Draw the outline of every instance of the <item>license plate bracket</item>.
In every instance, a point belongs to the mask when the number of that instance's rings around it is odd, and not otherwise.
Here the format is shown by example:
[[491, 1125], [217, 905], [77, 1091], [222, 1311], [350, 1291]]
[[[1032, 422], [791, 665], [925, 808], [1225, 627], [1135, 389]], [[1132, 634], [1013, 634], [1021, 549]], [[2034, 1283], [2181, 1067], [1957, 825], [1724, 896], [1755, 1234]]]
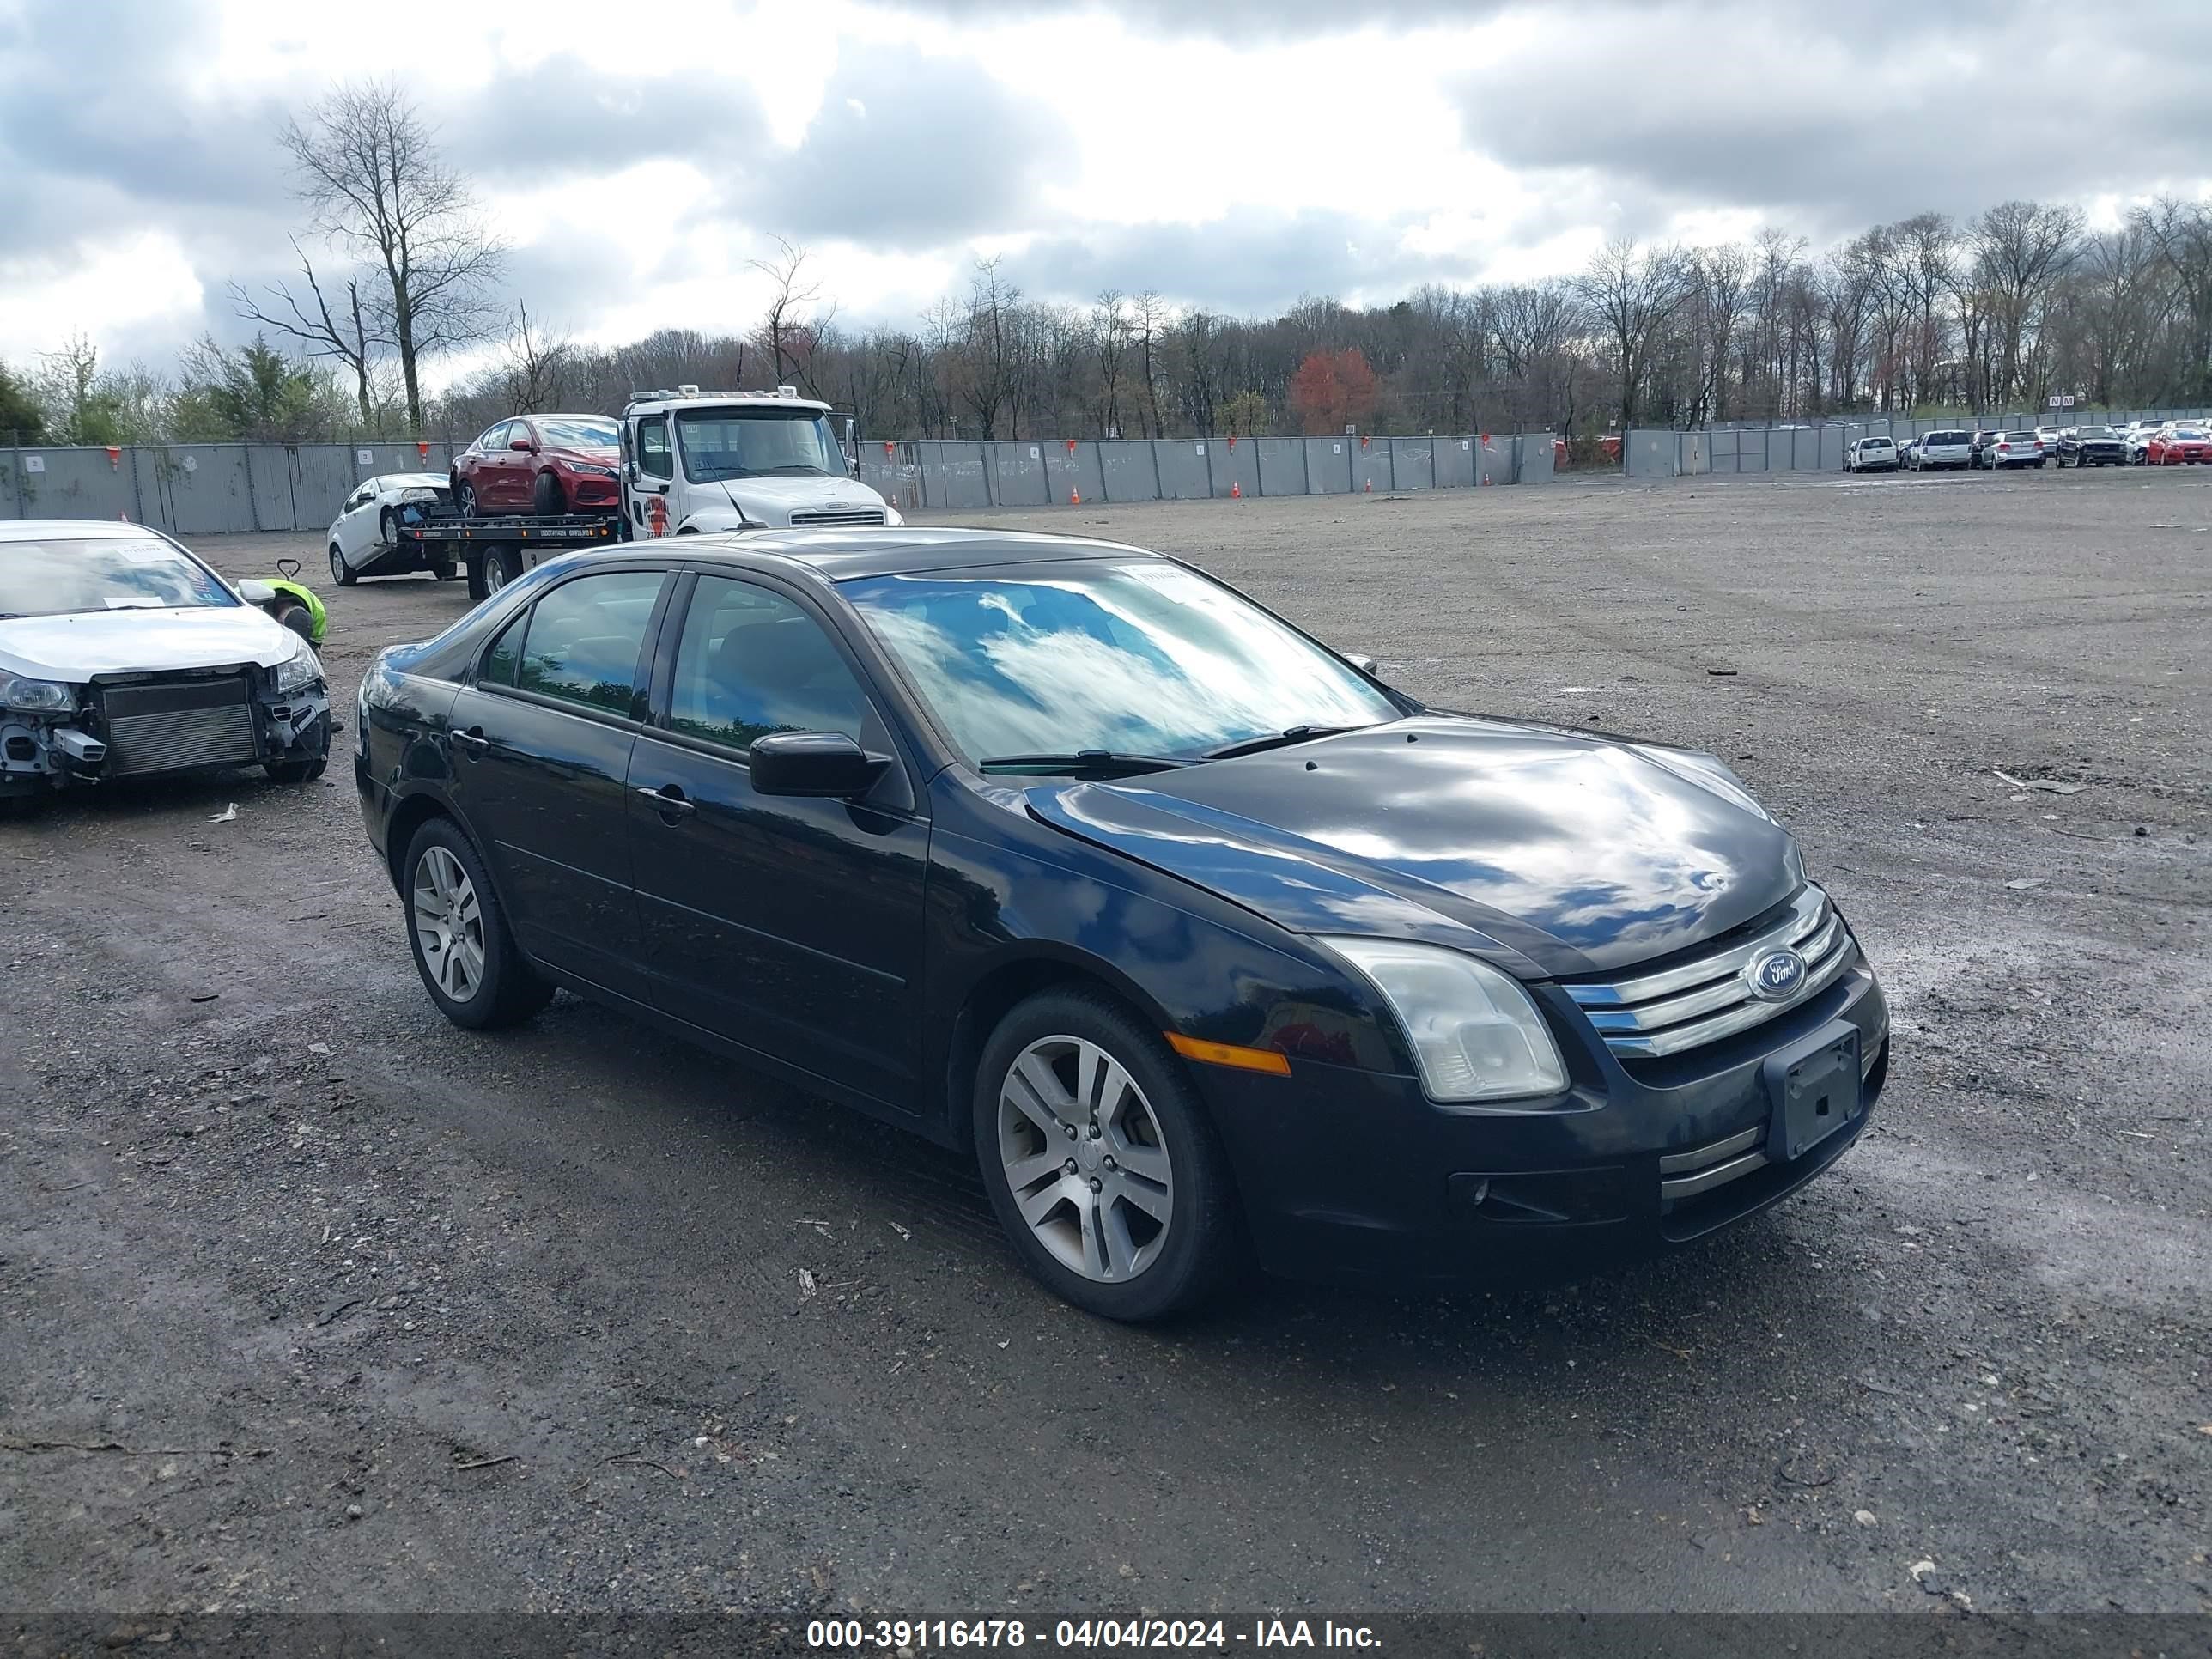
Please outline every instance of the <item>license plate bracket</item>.
[[1856, 1025], [1839, 1020], [1830, 1023], [1804, 1040], [1766, 1059], [1761, 1069], [1772, 1106], [1766, 1153], [1771, 1162], [1781, 1163], [1799, 1158], [1832, 1135], [1857, 1122], [1863, 1110], [1860, 1057], [1861, 1034]]

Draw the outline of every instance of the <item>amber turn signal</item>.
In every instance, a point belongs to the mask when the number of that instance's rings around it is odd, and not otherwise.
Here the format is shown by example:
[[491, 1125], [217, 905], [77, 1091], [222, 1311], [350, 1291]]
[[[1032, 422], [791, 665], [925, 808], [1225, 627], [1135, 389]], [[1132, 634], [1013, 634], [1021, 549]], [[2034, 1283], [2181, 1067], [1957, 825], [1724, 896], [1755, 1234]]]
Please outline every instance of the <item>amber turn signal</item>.
[[1173, 1031], [1164, 1033], [1171, 1048], [1186, 1059], [1235, 1068], [1283, 1076], [1290, 1075], [1291, 1066], [1287, 1056], [1275, 1051], [1199, 1040]]

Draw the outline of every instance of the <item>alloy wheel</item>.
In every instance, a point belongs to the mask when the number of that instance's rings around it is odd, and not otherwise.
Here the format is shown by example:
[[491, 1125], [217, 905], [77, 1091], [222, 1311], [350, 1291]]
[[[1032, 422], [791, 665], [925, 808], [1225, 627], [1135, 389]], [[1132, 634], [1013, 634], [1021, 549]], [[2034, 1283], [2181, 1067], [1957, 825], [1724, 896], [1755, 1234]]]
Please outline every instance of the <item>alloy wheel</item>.
[[488, 595], [496, 593], [507, 584], [507, 574], [504, 557], [495, 551], [486, 555], [483, 562], [484, 586]]
[[1125, 1282], [1142, 1273], [1159, 1255], [1173, 1222], [1175, 1180], [1171, 1160], [1155, 1110], [1128, 1070], [1097, 1042], [1070, 1036], [1049, 1036], [1030, 1043], [1014, 1059], [1001, 1084], [997, 1138], [1002, 1167], [1018, 1212], [1040, 1243], [1067, 1270], [1097, 1282]]
[[468, 1002], [483, 983], [486, 956], [482, 909], [471, 881], [457, 858], [445, 847], [433, 846], [426, 849], [416, 867], [412, 899], [417, 946], [437, 988], [455, 1003]]
[[330, 568], [333, 580], [343, 586], [348, 572], [342, 555], [337, 545], [332, 545], [328, 551]]

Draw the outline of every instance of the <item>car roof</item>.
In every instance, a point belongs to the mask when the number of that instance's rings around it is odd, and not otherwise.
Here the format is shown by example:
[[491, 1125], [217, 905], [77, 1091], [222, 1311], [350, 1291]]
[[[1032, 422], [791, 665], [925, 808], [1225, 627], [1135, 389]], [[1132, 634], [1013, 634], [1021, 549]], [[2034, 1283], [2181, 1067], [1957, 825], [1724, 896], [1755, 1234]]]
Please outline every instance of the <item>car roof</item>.
[[617, 418], [605, 414], [551, 411], [545, 411], [507, 417], [510, 419], [524, 419], [532, 421], [590, 421], [612, 425], [620, 424]]
[[149, 526], [125, 521], [100, 520], [53, 519], [0, 521], [0, 541], [44, 539], [167, 539], [161, 532]]
[[738, 532], [685, 538], [676, 551], [687, 559], [726, 558], [733, 564], [763, 555], [802, 564], [832, 582], [860, 577], [1042, 562], [1158, 556], [1127, 544], [1061, 534], [947, 526], [882, 528], [874, 527]]

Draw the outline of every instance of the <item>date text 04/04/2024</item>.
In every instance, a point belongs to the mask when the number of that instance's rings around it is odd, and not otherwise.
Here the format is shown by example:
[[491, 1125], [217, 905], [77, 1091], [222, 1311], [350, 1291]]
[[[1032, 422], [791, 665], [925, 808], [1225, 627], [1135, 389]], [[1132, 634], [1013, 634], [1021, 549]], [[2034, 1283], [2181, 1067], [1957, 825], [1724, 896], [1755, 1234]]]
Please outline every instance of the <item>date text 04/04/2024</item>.
[[1257, 1620], [1239, 1629], [1219, 1619], [1171, 1620], [1146, 1618], [1063, 1620], [1032, 1632], [1024, 1620], [1000, 1619], [915, 1620], [811, 1620], [806, 1633], [809, 1648], [920, 1651], [969, 1648], [1022, 1648], [1030, 1644], [1071, 1650], [1142, 1649], [1230, 1649], [1232, 1645], [1261, 1649], [1318, 1648], [1375, 1650], [1382, 1644], [1371, 1627], [1329, 1620]]

